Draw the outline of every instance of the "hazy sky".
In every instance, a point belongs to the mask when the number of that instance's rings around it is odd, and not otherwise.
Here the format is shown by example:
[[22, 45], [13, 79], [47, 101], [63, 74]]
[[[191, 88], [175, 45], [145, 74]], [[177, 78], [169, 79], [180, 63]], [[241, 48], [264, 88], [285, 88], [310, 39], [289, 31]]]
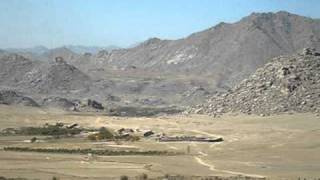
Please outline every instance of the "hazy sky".
[[0, 48], [15, 47], [29, 47], [39, 45], [44, 45], [51, 48], [63, 45], [90, 45], [105, 46], [109, 45], [128, 46], [134, 44], [152, 37], [156, 37], [168, 39], [175, 39], [184, 37], [194, 32], [206, 29], [222, 21], [227, 22], [233, 22], [253, 12], [266, 12], [284, 10], [294, 13], [320, 19], [320, 0], [206, 0], [0, 0]]

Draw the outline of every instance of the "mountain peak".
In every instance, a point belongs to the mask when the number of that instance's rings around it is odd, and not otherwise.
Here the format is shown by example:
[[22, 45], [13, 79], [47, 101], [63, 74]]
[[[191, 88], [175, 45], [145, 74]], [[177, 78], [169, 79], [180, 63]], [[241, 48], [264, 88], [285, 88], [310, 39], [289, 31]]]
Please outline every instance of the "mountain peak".
[[61, 46], [63, 47], [59, 47], [51, 50], [64, 51], [68, 51], [72, 52], [67, 46]]
[[56, 49], [51, 49], [49, 52], [49, 54], [60, 54], [69, 55], [73, 55], [77, 53], [75, 53], [71, 50], [68, 48], [64, 46], [63, 47], [55, 48]]
[[252, 16], [258, 17], [261, 16], [271, 16], [284, 15], [288, 15], [286, 16], [291, 15], [297, 15], [295, 14], [291, 13], [287, 11], [279, 11], [275, 12], [254, 12], [249, 15], [249, 17]]
[[294, 15], [294, 14], [287, 11], [284, 11], [282, 10], [277, 12], [274, 14], [283, 15]]
[[152, 37], [154, 38], [150, 38], [142, 43], [144, 45], [149, 45], [157, 43], [161, 41], [162, 40], [156, 37]]
[[256, 20], [271, 20], [279, 18], [281, 19], [285, 18], [294, 17], [299, 17], [303, 18], [303, 16], [298, 16], [300, 15], [295, 14], [285, 11], [280, 11], [276, 12], [261, 12], [263, 13], [258, 12], [254, 12], [252, 13], [248, 16], [243, 18], [243, 19]]

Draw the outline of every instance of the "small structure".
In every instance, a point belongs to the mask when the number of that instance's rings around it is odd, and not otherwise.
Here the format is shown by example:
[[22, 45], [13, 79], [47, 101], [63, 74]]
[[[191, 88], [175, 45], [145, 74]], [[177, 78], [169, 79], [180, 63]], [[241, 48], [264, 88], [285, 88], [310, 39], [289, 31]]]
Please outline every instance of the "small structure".
[[154, 132], [150, 130], [149, 130], [145, 132], [144, 132], [143, 136], [146, 137], [148, 137], [154, 134]]
[[72, 129], [78, 126], [78, 125], [79, 124], [75, 123], [73, 124], [72, 124], [66, 127], [69, 129]]
[[122, 128], [118, 130], [118, 134], [121, 134], [119, 135], [124, 134], [130, 134], [134, 133], [134, 130], [129, 128]]
[[164, 136], [157, 139], [160, 142], [184, 142], [182, 141], [191, 142], [222, 142], [223, 140], [223, 138], [219, 137], [221, 138], [216, 138], [214, 139], [206, 137], [187, 136], [178, 136], [172, 137], [168, 136]]

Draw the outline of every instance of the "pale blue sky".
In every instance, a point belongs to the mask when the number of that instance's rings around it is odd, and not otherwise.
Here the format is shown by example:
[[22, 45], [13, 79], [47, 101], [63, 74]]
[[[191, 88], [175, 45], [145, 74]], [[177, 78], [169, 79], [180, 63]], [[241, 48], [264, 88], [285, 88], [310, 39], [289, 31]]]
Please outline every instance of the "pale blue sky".
[[152, 37], [157, 37], [167, 39], [175, 39], [184, 37], [194, 32], [200, 31], [210, 27], [222, 21], [227, 22], [234, 22], [253, 12], [275, 12], [280, 10], [284, 10], [294, 13], [315, 18], [320, 18], [320, 0], [0, 0], [0, 48], [17, 47], [29, 47], [39, 45], [44, 45], [50, 48], [65, 45], [94, 45], [99, 46], [116, 45], [125, 47], [134, 44]]

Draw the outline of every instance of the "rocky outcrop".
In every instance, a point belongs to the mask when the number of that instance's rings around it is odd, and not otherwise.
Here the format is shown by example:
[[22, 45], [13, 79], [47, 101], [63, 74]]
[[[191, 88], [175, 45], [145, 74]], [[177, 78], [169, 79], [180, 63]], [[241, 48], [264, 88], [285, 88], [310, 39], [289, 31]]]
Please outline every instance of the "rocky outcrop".
[[43, 99], [41, 106], [42, 105], [44, 107], [48, 107], [61, 109], [69, 111], [73, 111], [77, 110], [77, 103], [75, 103], [65, 98], [57, 97], [50, 97]]
[[313, 49], [307, 48], [300, 53], [290, 56], [280, 56], [274, 59], [263, 67], [259, 69], [247, 79], [244, 80], [227, 93], [221, 94], [217, 94], [209, 99], [207, 103], [198, 106], [193, 109], [194, 113], [217, 115], [230, 112], [239, 112], [247, 114], [268, 115], [287, 112], [307, 112], [320, 113], [320, 54]]
[[8, 90], [1, 90], [0, 93], [0, 104], [11, 105], [21, 105], [28, 106], [39, 107], [39, 105], [32, 99], [28, 97], [22, 95], [14, 91]]
[[87, 104], [88, 106], [89, 107], [100, 110], [103, 110], [104, 108], [102, 104], [94, 100], [89, 99]]

